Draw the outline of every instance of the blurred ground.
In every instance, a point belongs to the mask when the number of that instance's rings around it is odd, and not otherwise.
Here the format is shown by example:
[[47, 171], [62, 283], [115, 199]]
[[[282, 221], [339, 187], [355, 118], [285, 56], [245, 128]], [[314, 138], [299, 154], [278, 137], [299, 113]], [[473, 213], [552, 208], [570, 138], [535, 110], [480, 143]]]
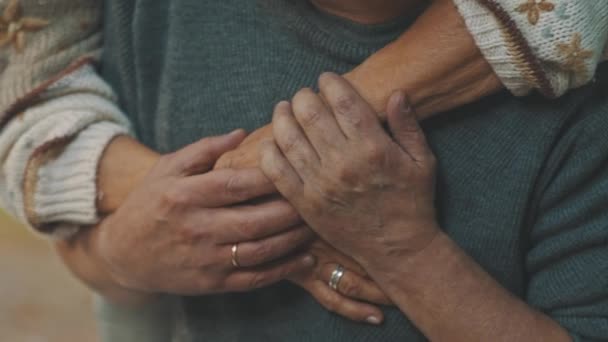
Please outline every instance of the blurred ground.
[[90, 293], [71, 276], [52, 252], [48, 242], [36, 237], [0, 212], [0, 342], [95, 342], [95, 327], [92, 313]]

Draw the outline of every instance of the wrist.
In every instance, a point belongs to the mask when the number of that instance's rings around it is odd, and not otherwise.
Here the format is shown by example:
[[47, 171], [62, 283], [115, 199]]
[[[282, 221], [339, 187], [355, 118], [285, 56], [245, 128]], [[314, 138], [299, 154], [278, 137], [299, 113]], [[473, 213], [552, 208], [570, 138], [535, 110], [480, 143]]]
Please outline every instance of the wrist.
[[106, 215], [115, 211], [122, 203], [135, 186], [139, 184], [157, 162], [161, 155], [146, 147], [132, 138], [125, 136], [118, 136], [111, 141], [106, 148], [99, 163], [97, 182], [98, 196], [97, 207], [100, 215]]
[[[428, 282], [429, 269], [436, 275], [443, 274], [444, 269], [452, 267], [446, 260], [453, 260], [452, 257], [456, 251], [453, 247], [455, 243], [437, 226], [429, 229], [428, 233], [418, 236], [415, 244], [410, 244], [404, 248], [400, 247], [381, 258], [375, 258], [373, 264], [366, 264], [365, 268], [368, 272], [381, 286], [388, 293], [406, 294], [410, 295], [424, 289]], [[414, 243], [416, 240], [409, 240]]]

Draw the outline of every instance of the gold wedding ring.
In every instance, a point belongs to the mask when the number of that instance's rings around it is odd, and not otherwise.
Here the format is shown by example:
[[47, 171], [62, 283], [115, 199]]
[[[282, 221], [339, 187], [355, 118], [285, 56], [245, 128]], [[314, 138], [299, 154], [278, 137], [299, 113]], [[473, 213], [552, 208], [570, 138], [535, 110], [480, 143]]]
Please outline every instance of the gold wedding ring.
[[233, 245], [231, 251], [231, 262], [234, 267], [239, 268], [241, 267], [238, 261], [238, 243], [237, 243]]
[[338, 291], [338, 286], [340, 281], [344, 275], [344, 270], [343, 266], [338, 264], [337, 266], [332, 273], [330, 277], [330, 279], [328, 283], [329, 287], [336, 291]]

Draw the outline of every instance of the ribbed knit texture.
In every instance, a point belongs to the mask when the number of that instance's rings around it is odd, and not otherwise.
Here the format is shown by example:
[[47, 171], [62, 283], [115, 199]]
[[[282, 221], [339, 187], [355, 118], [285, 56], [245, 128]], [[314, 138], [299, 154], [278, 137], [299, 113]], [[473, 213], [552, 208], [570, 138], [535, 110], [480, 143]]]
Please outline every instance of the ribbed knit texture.
[[4, 160], [0, 174], [0, 199], [3, 203], [2, 207], [38, 232], [52, 234], [56, 237], [66, 237], [74, 233], [79, 227], [94, 224], [99, 220], [96, 207], [97, 193], [97, 167], [102, 153], [110, 140], [118, 134], [129, 134], [129, 124], [126, 118], [116, 106], [113, 92], [96, 74], [92, 66], [86, 64], [53, 84], [38, 96], [43, 102], [30, 107], [19, 117], [8, 122], [0, 135], [0, 157]]
[[[560, 96], [569, 90], [584, 85], [593, 78], [598, 63], [608, 58], [602, 54], [608, 40], [608, 1], [598, 0], [573, 1], [569, 0], [454, 0], [468, 27], [482, 52], [506, 87], [516, 95], [524, 95], [541, 86], [530, 75], [531, 64], [536, 62], [549, 82], [553, 96]], [[515, 38], [508, 28], [519, 32], [523, 38], [522, 42]], [[530, 49], [530, 58], [524, 56], [521, 49]], [[502, 14], [506, 15], [506, 21], [497, 20]], [[501, 9], [502, 13], [496, 12], [497, 7]]]
[[[577, 341], [608, 340], [608, 248], [608, 211], [604, 210], [608, 199], [608, 103], [605, 92], [608, 70], [604, 70], [599, 82], [556, 101], [533, 98], [518, 100], [505, 92], [424, 123], [426, 132], [439, 161], [437, 204], [440, 223], [447, 233], [506, 289], [562, 324]], [[347, 71], [401, 32], [408, 20], [371, 27], [357, 25], [323, 14], [301, 0], [221, 1], [178, 0], [160, 4], [155, 0], [124, 1], [108, 1], [104, 74], [119, 93], [122, 106], [128, 108], [137, 130], [149, 146], [165, 151], [174, 150], [207, 135], [224, 133], [238, 127], [253, 129], [269, 122], [273, 105], [281, 99], [289, 99], [300, 87], [313, 86], [321, 71]], [[421, 333], [396, 309], [386, 308], [386, 322], [380, 328], [350, 322], [323, 309], [309, 294], [289, 284], [280, 284], [251, 293], [183, 298], [184, 315], [177, 323], [181, 340], [225, 342], [384, 341], [425, 341]], [[129, 329], [129, 314], [120, 310], [123, 325], [113, 325], [111, 329]], [[112, 307], [104, 313], [112, 316]]]

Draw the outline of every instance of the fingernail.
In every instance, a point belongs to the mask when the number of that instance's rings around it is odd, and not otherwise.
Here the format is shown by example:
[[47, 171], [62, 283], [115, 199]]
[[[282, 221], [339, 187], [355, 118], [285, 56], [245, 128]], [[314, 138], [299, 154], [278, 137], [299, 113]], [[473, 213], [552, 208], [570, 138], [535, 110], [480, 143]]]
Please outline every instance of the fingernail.
[[314, 257], [315, 256], [310, 255], [306, 255], [302, 260], [303, 264], [306, 266], [312, 266], [314, 265], [316, 261]]
[[369, 316], [365, 321], [371, 324], [378, 325], [382, 322], [381, 321], [378, 317], [374, 316]]
[[241, 134], [239, 133], [243, 130], [241, 129], [235, 129], [235, 130], [229, 133], [228, 135], [230, 136], [234, 136], [238, 134]]

